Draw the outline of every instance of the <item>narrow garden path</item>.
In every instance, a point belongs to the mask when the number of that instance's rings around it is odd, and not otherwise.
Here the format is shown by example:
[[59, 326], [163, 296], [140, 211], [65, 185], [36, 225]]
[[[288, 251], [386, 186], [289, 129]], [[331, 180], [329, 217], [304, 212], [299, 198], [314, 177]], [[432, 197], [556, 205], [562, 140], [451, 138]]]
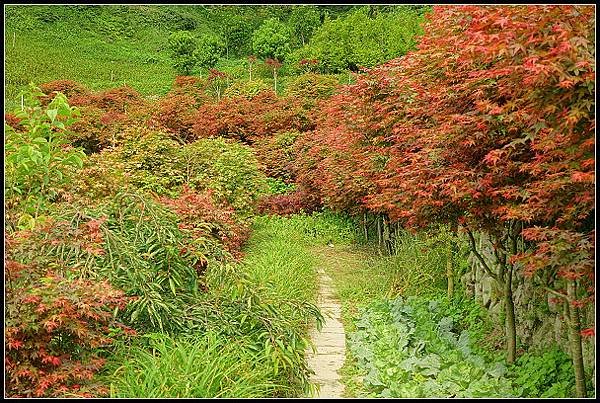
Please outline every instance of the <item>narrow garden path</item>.
[[324, 317], [324, 323], [320, 332], [314, 327], [311, 333], [311, 337], [315, 345], [316, 353], [309, 349], [308, 354], [308, 364], [315, 374], [311, 376], [311, 381], [320, 387], [315, 397], [324, 398], [341, 398], [345, 387], [340, 381], [340, 376], [338, 372], [345, 362], [345, 334], [343, 325], [341, 321], [341, 308], [334, 291], [331, 277], [328, 276], [323, 268], [318, 269], [320, 287], [319, 288], [318, 305]]
[[318, 260], [319, 288], [318, 305], [325, 319], [325, 323], [321, 332], [313, 328], [311, 336], [316, 348], [316, 353], [308, 351], [308, 363], [315, 373], [311, 379], [314, 384], [320, 385], [320, 392], [315, 397], [355, 397], [355, 389], [362, 384], [361, 377], [352, 372], [353, 365], [347, 360], [352, 358], [347, 356], [345, 346], [345, 333], [353, 330], [353, 325], [350, 319], [356, 312], [356, 304], [375, 295], [380, 295], [390, 288], [389, 273], [378, 267], [373, 267], [370, 259], [374, 251], [342, 244], [333, 246], [314, 246], [310, 251]]

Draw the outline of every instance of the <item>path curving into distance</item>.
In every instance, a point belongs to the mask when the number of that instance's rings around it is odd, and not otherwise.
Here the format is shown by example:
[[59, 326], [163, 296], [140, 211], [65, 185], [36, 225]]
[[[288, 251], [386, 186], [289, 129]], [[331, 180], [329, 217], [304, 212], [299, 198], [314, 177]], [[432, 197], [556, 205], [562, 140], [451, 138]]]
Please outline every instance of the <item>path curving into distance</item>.
[[311, 382], [320, 386], [315, 398], [341, 398], [345, 387], [341, 382], [338, 372], [345, 360], [345, 334], [343, 325], [340, 320], [341, 316], [341, 308], [332, 286], [332, 279], [319, 267], [318, 272], [320, 285], [317, 303], [324, 317], [324, 323], [320, 332], [314, 326], [311, 332], [311, 338], [315, 346], [316, 351], [308, 350], [307, 359], [309, 367], [315, 372], [310, 378]]

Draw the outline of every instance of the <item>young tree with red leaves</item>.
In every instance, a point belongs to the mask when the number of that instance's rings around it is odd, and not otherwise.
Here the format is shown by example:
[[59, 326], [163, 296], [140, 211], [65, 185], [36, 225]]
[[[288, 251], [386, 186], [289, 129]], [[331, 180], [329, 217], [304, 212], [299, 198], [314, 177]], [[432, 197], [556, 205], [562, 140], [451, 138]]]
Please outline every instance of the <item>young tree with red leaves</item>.
[[274, 82], [274, 90], [276, 94], [277, 92], [277, 71], [282, 67], [282, 63], [277, 59], [274, 59], [268, 58], [265, 60], [265, 64], [272, 70]]

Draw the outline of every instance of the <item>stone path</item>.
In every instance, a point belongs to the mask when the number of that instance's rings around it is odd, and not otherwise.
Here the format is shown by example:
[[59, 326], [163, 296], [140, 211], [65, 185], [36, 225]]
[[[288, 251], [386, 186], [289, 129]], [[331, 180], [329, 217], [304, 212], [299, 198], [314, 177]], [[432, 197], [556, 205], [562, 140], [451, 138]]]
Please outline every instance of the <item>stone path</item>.
[[332, 285], [332, 280], [323, 269], [318, 269], [320, 285], [318, 305], [325, 319], [323, 326], [320, 332], [314, 327], [311, 332], [311, 338], [315, 345], [316, 353], [310, 349], [307, 353], [308, 364], [315, 374], [311, 376], [311, 382], [320, 386], [320, 390], [315, 397], [322, 398], [341, 398], [345, 387], [340, 381], [340, 376], [337, 371], [341, 368], [345, 360], [345, 334], [343, 326], [340, 320], [341, 316], [341, 307], [335, 295]]

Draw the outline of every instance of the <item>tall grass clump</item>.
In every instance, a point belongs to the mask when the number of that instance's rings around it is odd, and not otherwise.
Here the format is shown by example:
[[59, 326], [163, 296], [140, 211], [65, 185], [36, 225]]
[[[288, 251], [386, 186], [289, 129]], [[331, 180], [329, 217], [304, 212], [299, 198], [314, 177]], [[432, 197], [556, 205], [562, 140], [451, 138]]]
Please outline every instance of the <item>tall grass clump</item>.
[[447, 288], [448, 274], [449, 267], [455, 282], [468, 267], [467, 258], [468, 253], [466, 244], [464, 240], [450, 233], [447, 228], [440, 226], [435, 228], [431, 228], [415, 233], [407, 231], [401, 231], [394, 240], [394, 249], [395, 253], [391, 256], [381, 256], [375, 260], [374, 265], [387, 269], [393, 279], [390, 290], [390, 294], [413, 295], [436, 295]]
[[285, 218], [281, 217], [270, 220], [270, 218], [262, 217], [257, 221], [257, 225], [264, 221], [268, 221], [273, 231], [285, 226], [286, 230], [292, 229], [296, 234], [291, 234], [304, 242], [313, 245], [336, 244], [351, 244], [357, 242], [357, 234], [358, 228], [354, 219], [350, 216], [345, 214], [325, 210], [319, 212], [295, 214]]
[[276, 385], [269, 379], [270, 369], [246, 346], [242, 343], [233, 342], [215, 333], [208, 333], [198, 337], [182, 337], [176, 338], [160, 333], [143, 335], [147, 346], [137, 346], [121, 352], [125, 357], [114, 373], [114, 379], [111, 389], [111, 397], [144, 398], [148, 397], [159, 398], [170, 398], [239, 397], [264, 397], [274, 390]]

